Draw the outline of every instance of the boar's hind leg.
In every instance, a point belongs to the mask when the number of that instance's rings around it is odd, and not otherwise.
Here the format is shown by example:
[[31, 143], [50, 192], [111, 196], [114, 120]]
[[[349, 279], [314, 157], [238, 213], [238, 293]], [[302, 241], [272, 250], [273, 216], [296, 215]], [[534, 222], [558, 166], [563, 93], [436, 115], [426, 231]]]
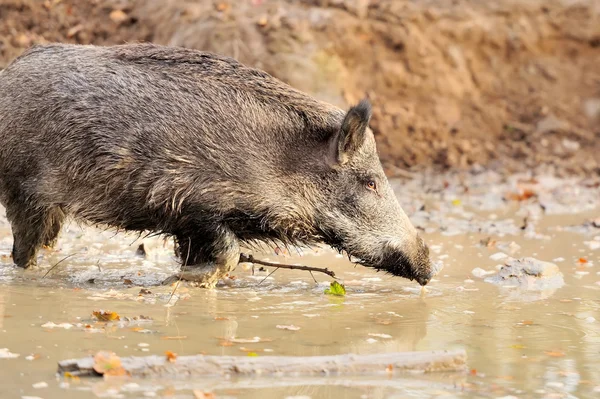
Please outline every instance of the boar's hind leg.
[[188, 235], [180, 234], [176, 236], [176, 252], [182, 262], [182, 268], [181, 272], [165, 280], [164, 284], [169, 284], [175, 281], [184, 280], [197, 283], [199, 287], [209, 288], [213, 288], [221, 278], [231, 271], [237, 266], [239, 259], [239, 244], [237, 239], [233, 233], [227, 229], [223, 228], [219, 228], [216, 232], [199, 235], [200, 234]]
[[45, 243], [55, 239], [60, 229], [60, 223], [56, 217], [55, 210], [38, 207], [34, 208], [23, 208], [24, 204], [13, 205], [7, 204], [7, 217], [11, 224], [12, 231], [14, 240], [12, 254], [14, 263], [19, 267], [26, 268], [36, 265], [36, 256], [39, 249]]

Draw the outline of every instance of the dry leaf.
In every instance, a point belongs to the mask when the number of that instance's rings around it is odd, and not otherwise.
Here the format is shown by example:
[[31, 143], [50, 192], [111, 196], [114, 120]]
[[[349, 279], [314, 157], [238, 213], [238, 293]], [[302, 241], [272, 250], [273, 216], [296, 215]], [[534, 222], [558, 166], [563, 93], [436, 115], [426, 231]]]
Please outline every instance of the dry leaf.
[[229, 318], [225, 317], [215, 317], [214, 320], [221, 321], [231, 320]]
[[98, 373], [102, 375], [109, 376], [124, 376], [128, 374], [126, 370], [122, 366], [120, 358], [114, 353], [105, 351], [99, 351], [94, 357], [94, 362], [93, 369]]
[[221, 12], [227, 11], [230, 7], [231, 6], [227, 3], [226, 3], [223, 2], [216, 5], [216, 9]]
[[537, 195], [536, 194], [536, 193], [529, 189], [524, 189], [526, 190], [522, 190], [522, 192], [518, 193], [509, 193], [504, 197], [508, 200], [519, 201], [524, 201]]
[[176, 363], [175, 362], [177, 358], [177, 354], [170, 351], [166, 351], [166, 355], [168, 362], [172, 363]]
[[118, 24], [124, 22], [128, 17], [126, 13], [121, 10], [113, 10], [109, 15], [110, 19], [114, 22]]
[[580, 263], [584, 263], [582, 264], [588, 263], [587, 259], [583, 258], [579, 258], [578, 262]]
[[265, 27], [267, 25], [268, 21], [266, 17], [262, 17], [257, 21], [257, 25], [261, 27]]
[[213, 393], [205, 392], [198, 390], [193, 390], [194, 398], [197, 399], [216, 399], [216, 397]]
[[[79, 24], [69, 29], [67, 33], [67, 38], [71, 38], [73, 37], [83, 29], [83, 25], [81, 24]], [[48, 249], [51, 249], [49, 246]]]
[[560, 351], [545, 351], [544, 353], [549, 356], [554, 357], [561, 357], [565, 356], [565, 353]]
[[120, 316], [115, 312], [100, 310], [98, 311], [93, 311], [93, 315], [100, 321], [109, 321], [120, 320]]
[[187, 336], [164, 336], [159, 338], [162, 340], [180, 340], [187, 339]]

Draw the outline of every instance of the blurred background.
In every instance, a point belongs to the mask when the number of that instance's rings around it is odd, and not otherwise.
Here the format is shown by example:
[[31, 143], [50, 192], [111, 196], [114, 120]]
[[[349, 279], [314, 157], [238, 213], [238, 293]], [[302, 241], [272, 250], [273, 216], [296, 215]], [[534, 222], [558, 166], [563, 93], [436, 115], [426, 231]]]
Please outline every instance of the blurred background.
[[239, 0], [235, 1], [179, 0], [0, 0], [0, 69], [31, 45], [53, 41], [105, 45], [142, 41], [200, 49], [234, 57], [244, 63], [262, 69], [301, 90], [344, 108], [366, 96], [374, 105], [373, 125], [382, 159], [390, 176], [419, 168], [460, 169], [478, 165], [510, 171], [522, 171], [544, 165], [558, 173], [595, 174], [600, 172], [600, 0]]

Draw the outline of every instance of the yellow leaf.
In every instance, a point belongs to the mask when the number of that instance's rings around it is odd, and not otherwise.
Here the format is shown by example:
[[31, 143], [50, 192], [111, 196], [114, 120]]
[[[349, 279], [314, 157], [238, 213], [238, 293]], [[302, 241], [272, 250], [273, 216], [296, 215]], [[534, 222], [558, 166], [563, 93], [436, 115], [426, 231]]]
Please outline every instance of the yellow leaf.
[[455, 199], [452, 201], [452, 205], [456, 206], [460, 206], [461, 204], [461, 200], [459, 199]]
[[515, 344], [510, 346], [510, 347], [514, 349], [523, 349], [527, 347], [521, 344]]
[[93, 311], [93, 315], [100, 321], [109, 321], [120, 320], [120, 316], [115, 312], [99, 310], [100, 311]]
[[324, 292], [325, 294], [337, 296], [345, 296], [346, 292], [345, 286], [336, 281], [334, 281], [330, 283], [330, 288], [327, 288]]

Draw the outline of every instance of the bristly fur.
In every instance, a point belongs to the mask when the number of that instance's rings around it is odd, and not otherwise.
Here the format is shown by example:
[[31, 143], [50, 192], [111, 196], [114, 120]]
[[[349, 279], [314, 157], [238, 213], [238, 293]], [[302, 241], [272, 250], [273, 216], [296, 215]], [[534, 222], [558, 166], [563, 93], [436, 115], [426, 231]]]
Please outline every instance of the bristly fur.
[[[39, 246], [54, 243], [66, 216], [126, 231], [147, 231], [174, 236], [179, 257], [189, 257], [189, 264], [213, 270], [218, 277], [237, 265], [240, 243], [277, 242], [284, 246], [303, 246], [323, 242], [372, 261], [370, 265], [401, 273], [386, 261], [401, 258], [394, 252], [403, 251], [409, 261], [406, 276], [427, 275], [426, 265], [419, 271], [411, 270], [416, 234], [395, 199], [379, 162], [372, 133], [368, 128], [372, 106], [365, 100], [346, 112], [308, 96], [265, 73], [246, 66], [230, 58], [194, 50], [145, 44], [135, 44], [107, 47], [54, 44], [31, 47], [3, 71], [0, 80], [0, 200], [5, 207], [14, 235], [13, 261], [24, 268], [33, 264]], [[394, 248], [389, 257], [378, 255], [392, 236], [406, 248]], [[380, 187], [376, 194], [364, 188], [367, 180], [376, 180]]]

